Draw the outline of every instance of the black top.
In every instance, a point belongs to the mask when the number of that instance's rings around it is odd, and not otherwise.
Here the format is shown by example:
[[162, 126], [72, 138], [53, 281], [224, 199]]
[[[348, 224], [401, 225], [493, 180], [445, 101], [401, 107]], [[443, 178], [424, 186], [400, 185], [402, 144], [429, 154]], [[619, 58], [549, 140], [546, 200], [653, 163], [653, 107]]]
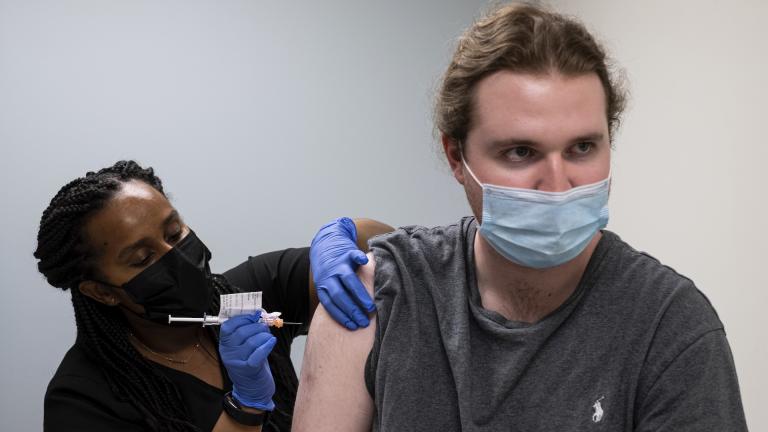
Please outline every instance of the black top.
[[[294, 337], [307, 333], [310, 309], [308, 292], [309, 262], [308, 247], [273, 252], [253, 257], [223, 274], [229, 282], [243, 292], [262, 291], [262, 306], [266, 311], [282, 311], [281, 317], [287, 321], [306, 323], [302, 326], [288, 325], [271, 331], [277, 338], [277, 343], [269, 357], [269, 362], [276, 386], [274, 400], [276, 407], [263, 431], [289, 431], [298, 382], [290, 357], [290, 348]], [[142, 431], [144, 427], [141, 414], [128, 402], [120, 401], [111, 391], [98, 366], [87, 354], [81, 343], [76, 342], [67, 353], [49, 384], [44, 401], [44, 431]], [[224, 389], [215, 388], [191, 375], [151, 362], [157, 369], [176, 385], [191, 417], [190, 421], [203, 431], [211, 431], [221, 414], [223, 394], [231, 390], [232, 385], [223, 367]]]

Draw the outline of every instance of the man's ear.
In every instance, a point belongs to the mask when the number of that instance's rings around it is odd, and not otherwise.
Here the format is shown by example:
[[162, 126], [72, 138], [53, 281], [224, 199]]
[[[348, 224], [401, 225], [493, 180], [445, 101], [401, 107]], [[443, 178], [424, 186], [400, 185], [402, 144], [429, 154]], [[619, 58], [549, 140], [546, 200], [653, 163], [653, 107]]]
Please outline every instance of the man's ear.
[[99, 302], [108, 306], [115, 306], [119, 304], [120, 300], [114, 291], [114, 288], [97, 281], [87, 280], [89, 281], [83, 281], [79, 283], [78, 287], [81, 293]]
[[465, 180], [464, 174], [461, 150], [461, 147], [457, 141], [449, 137], [443, 133], [441, 133], [441, 140], [446, 158], [452, 171], [454, 176], [459, 183], [463, 185]]

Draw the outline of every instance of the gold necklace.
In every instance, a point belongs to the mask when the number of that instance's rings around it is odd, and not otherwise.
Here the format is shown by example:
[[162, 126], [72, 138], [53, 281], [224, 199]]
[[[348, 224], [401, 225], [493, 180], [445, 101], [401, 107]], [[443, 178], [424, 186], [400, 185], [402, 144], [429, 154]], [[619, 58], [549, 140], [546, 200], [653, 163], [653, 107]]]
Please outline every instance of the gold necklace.
[[199, 332], [197, 338], [198, 342], [194, 346], [192, 351], [189, 356], [185, 359], [176, 359], [163, 354], [159, 353], [155, 351], [150, 348], [131, 332], [129, 332], [129, 336], [131, 336], [144, 350], [171, 363], [180, 364], [186, 364], [190, 361], [192, 357], [201, 345], [199, 337]]
[[217, 366], [219, 364], [219, 360], [217, 356], [213, 355], [207, 348], [200, 338], [198, 332], [198, 341], [200, 346], [203, 350], [214, 362]]

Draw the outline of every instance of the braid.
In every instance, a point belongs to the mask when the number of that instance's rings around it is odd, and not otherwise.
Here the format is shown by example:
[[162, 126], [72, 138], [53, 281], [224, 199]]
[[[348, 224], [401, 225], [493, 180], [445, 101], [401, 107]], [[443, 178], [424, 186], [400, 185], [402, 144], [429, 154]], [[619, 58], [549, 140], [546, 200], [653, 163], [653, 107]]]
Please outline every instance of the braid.
[[236, 287], [232, 286], [224, 276], [219, 274], [211, 274], [211, 281], [215, 290], [216, 294], [212, 300], [210, 309], [209, 314], [214, 315], [218, 315], [220, 306], [220, 298], [219, 298], [221, 294], [229, 294], [236, 293], [240, 292]]
[[[125, 181], [141, 180], [163, 193], [162, 183], [151, 168], [143, 168], [133, 161], [120, 161], [111, 167], [88, 173], [83, 177], [73, 180], [60, 189], [42, 215], [38, 236], [38, 245], [34, 255], [38, 260], [38, 269], [52, 286], [71, 290], [78, 337], [86, 352], [101, 368], [103, 375], [114, 394], [121, 400], [129, 402], [139, 411], [150, 431], [197, 431], [190, 418], [176, 386], [139, 353], [128, 340], [128, 326], [121, 314], [115, 309], [101, 304], [82, 294], [76, 286], [87, 278], [90, 271], [88, 265], [89, 251], [82, 233], [87, 217], [102, 208]], [[216, 275], [212, 279], [216, 292], [214, 309], [218, 312], [220, 292], [231, 292], [232, 288], [223, 277]]]
[[143, 181], [163, 193], [162, 183], [151, 168], [144, 169], [133, 161], [119, 161], [111, 167], [102, 169], [97, 172], [88, 172], [86, 176], [74, 180], [61, 188], [42, 215], [38, 236], [38, 247], [33, 256], [39, 260], [38, 268], [51, 285], [65, 290], [84, 278], [85, 263], [88, 257], [82, 237], [82, 228], [87, 216], [102, 208], [108, 199], [112, 197], [122, 183], [133, 179]]

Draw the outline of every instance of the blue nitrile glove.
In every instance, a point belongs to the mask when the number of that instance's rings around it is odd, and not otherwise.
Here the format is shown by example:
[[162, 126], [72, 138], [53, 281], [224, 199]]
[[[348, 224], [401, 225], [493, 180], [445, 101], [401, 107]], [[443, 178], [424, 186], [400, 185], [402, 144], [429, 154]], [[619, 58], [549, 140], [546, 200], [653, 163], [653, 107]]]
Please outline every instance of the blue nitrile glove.
[[267, 358], [276, 342], [276, 338], [272, 336], [267, 325], [258, 322], [261, 316], [261, 310], [253, 314], [236, 316], [227, 320], [221, 325], [220, 332], [219, 350], [221, 359], [233, 384], [232, 396], [243, 405], [250, 407], [269, 411], [273, 410], [275, 405], [272, 400], [275, 390], [275, 384], [268, 363]]
[[355, 224], [350, 218], [340, 218], [321, 227], [312, 242], [310, 252], [310, 261], [318, 298], [333, 319], [352, 330], [369, 325], [367, 314], [375, 310], [375, 306], [366, 289], [355, 273], [357, 267], [368, 262], [367, 255], [356, 246], [357, 234]]

